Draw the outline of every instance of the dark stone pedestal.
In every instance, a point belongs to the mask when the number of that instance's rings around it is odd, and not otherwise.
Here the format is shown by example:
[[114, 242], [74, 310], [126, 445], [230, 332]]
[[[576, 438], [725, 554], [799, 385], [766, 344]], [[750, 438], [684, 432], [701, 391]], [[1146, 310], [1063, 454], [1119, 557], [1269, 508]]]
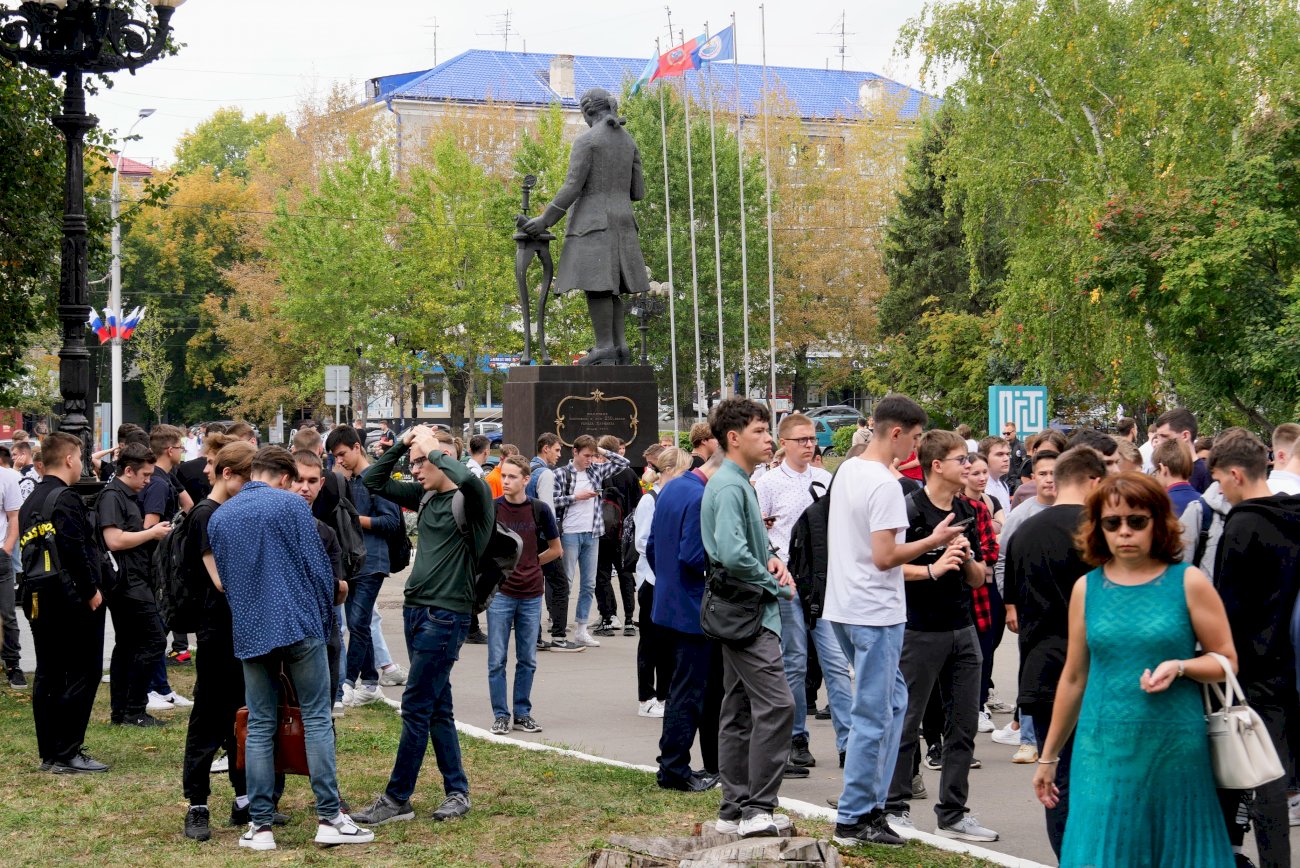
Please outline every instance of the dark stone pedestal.
[[658, 398], [653, 368], [646, 366], [517, 366], [509, 369], [503, 401], [503, 441], [515, 444], [528, 456], [534, 455], [537, 438], [544, 432], [557, 433], [563, 445], [562, 463], [570, 458], [575, 437], [586, 434], [597, 438], [610, 433], [627, 443], [626, 456], [635, 466], [643, 466], [642, 452], [658, 440]]

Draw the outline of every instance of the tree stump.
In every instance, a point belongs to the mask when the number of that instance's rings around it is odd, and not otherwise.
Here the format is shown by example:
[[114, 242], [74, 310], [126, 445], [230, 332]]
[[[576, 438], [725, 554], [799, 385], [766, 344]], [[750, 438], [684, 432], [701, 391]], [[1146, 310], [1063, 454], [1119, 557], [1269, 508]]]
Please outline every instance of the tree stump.
[[776, 837], [742, 838], [737, 834], [718, 833], [712, 823], [698, 824], [692, 837], [612, 836], [605, 847], [589, 855], [588, 868], [827, 868], [837, 868], [841, 864], [836, 850], [829, 842], [798, 835], [793, 826]]

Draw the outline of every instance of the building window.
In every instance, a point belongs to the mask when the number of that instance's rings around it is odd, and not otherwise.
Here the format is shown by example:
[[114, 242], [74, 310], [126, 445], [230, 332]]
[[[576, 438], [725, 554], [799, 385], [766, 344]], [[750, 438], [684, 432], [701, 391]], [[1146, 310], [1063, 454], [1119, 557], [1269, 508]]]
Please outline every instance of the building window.
[[423, 388], [423, 407], [427, 410], [446, 410], [445, 378], [441, 373], [435, 374], [425, 374]]

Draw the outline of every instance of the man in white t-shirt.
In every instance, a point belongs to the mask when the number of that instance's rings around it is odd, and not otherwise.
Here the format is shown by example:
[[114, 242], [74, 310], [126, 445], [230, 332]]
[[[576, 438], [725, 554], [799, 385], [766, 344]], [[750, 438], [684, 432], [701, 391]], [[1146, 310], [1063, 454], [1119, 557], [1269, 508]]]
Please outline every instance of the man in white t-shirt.
[[18, 512], [24, 500], [19, 488], [20, 474], [10, 466], [11, 458], [8, 448], [0, 447], [0, 619], [3, 631], [2, 657], [10, 688], [25, 689], [28, 685], [20, 666], [20, 633], [16, 616], [15, 579], [12, 558], [15, 554], [19, 527]]
[[1300, 430], [1300, 426], [1295, 423], [1284, 423], [1275, 429], [1272, 436], [1272, 444], [1274, 456], [1273, 470], [1268, 477], [1267, 483], [1272, 494], [1300, 494]]
[[894, 760], [897, 756], [908, 695], [899, 665], [907, 617], [902, 566], [932, 548], [943, 546], [962, 532], [946, 517], [927, 538], [910, 543], [903, 542], [908, 523], [902, 488], [888, 468], [915, 452], [928, 417], [919, 405], [902, 395], [891, 395], [876, 405], [874, 437], [863, 454], [840, 465], [829, 512], [827, 585], [824, 612], [857, 673], [842, 792], [839, 798], [835, 842], [848, 846], [869, 843], [901, 847], [905, 841], [888, 827], [883, 809]]
[[486, 436], [481, 434], [476, 434], [470, 437], [468, 444], [469, 456], [465, 463], [468, 468], [478, 478], [484, 478], [486, 472], [485, 467], [490, 449], [490, 442]]
[[[778, 601], [782, 620], [781, 645], [785, 674], [795, 702], [795, 712], [789, 765], [801, 768], [814, 767], [815, 761], [809, 750], [809, 734], [805, 721], [808, 703], [805, 683], [808, 665], [808, 644], [810, 637], [815, 644], [827, 689], [838, 753], [844, 757], [850, 727], [849, 712], [853, 698], [848, 662], [829, 622], [820, 618], [811, 632], [807, 627], [801, 600], [797, 591], [792, 599]], [[811, 464], [816, 446], [816, 433], [813, 421], [803, 414], [794, 413], [786, 416], [779, 425], [778, 436], [785, 457], [782, 463], [761, 477], [755, 487], [764, 520], [769, 522], [768, 537], [781, 561], [788, 564], [790, 539], [795, 523], [814, 499], [810, 490], [815, 484], [819, 498], [829, 490], [831, 477], [828, 472]]]

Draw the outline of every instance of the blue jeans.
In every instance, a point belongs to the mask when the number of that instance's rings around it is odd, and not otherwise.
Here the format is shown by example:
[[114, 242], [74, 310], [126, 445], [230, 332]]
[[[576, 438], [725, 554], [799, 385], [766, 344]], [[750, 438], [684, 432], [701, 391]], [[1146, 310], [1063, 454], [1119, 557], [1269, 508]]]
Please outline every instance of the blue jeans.
[[249, 711], [245, 758], [246, 778], [251, 820], [256, 827], [271, 826], [274, 809], [275, 768], [274, 741], [278, 721], [279, 675], [282, 667], [287, 671], [295, 686], [302, 714], [311, 785], [315, 798], [318, 817], [330, 820], [340, 812], [335, 760], [335, 738], [331, 718], [331, 690], [326, 642], [323, 638], [306, 638], [262, 656], [243, 660], [245, 699]]
[[333, 696], [335, 702], [340, 702], [343, 698], [343, 684], [346, 671], [346, 647], [343, 641], [342, 632], [346, 626], [346, 617], [343, 604], [335, 605], [335, 612], [336, 622], [339, 627], [339, 642], [335, 669], [338, 675], [336, 682], [333, 686], [334, 690]]
[[908, 701], [907, 685], [899, 669], [905, 624], [880, 627], [831, 623], [846, 656], [852, 659], [856, 677], [844, 773], [844, 787], [839, 802], [837, 822], [846, 825], [857, 824], [871, 811], [883, 808], [897, 758]]
[[[1045, 810], [1046, 827], [1050, 845], [1059, 859], [1069, 812], [1069, 782], [1073, 742], [1073, 733], [1058, 753], [1059, 760], [1056, 766], [1055, 783], [1059, 791], [1057, 807]], [[1041, 754], [1046, 737], [1046, 730], [1036, 741], [1036, 748]], [[1024, 722], [1026, 718], [1022, 713], [1022, 733], [1024, 730]]]
[[468, 783], [462, 764], [458, 736], [455, 726], [450, 675], [469, 630], [471, 614], [433, 608], [408, 606], [403, 609], [405, 634], [410, 664], [409, 678], [403, 693], [401, 711], [403, 726], [393, 770], [387, 788], [389, 797], [399, 802], [407, 801], [414, 791], [427, 746], [431, 739], [446, 793], [468, 793]]
[[532, 708], [530, 695], [536, 669], [536, 643], [541, 620], [542, 596], [523, 599], [511, 597], [497, 592], [486, 611], [488, 630], [488, 681], [494, 717], [510, 716], [511, 710], [506, 701], [506, 667], [511, 630], [515, 633], [516, 663], [513, 686], [513, 715], [517, 718], [529, 716]]
[[[1038, 746], [1036, 733], [1036, 729], [1033, 718], [1022, 709], [1020, 717], [1020, 743]], [[1044, 732], [1044, 737], [1046, 736], [1046, 732]]]
[[835, 633], [832, 623], [824, 619], [819, 619], [810, 633], [816, 648], [826, 688], [836, 742], [837, 752], [846, 752], [851, 725], [851, 710], [854, 697], [853, 688], [853, 678], [850, 672], [849, 663]]
[[791, 737], [808, 737], [806, 724], [807, 710], [807, 692], [805, 684], [807, 672], [808, 632], [797, 590], [792, 600], [778, 599], [781, 622], [781, 632], [780, 639], [785, 676], [794, 700], [794, 720]]
[[370, 632], [374, 652], [374, 661], [377, 671], [393, 663], [392, 657], [382, 632], [382, 618], [377, 604], [373, 609]]
[[378, 682], [371, 628], [376, 599], [386, 575], [381, 573], [370, 573], [354, 577], [349, 584], [349, 591], [345, 606], [349, 635], [347, 645], [347, 663], [344, 681], [350, 685], [355, 685], [358, 680], [371, 686]]
[[579, 594], [576, 606], [575, 621], [578, 629], [585, 629], [593, 600], [597, 567], [599, 538], [593, 533], [562, 533], [563, 556], [565, 571], [571, 581], [574, 576], [579, 576]]

